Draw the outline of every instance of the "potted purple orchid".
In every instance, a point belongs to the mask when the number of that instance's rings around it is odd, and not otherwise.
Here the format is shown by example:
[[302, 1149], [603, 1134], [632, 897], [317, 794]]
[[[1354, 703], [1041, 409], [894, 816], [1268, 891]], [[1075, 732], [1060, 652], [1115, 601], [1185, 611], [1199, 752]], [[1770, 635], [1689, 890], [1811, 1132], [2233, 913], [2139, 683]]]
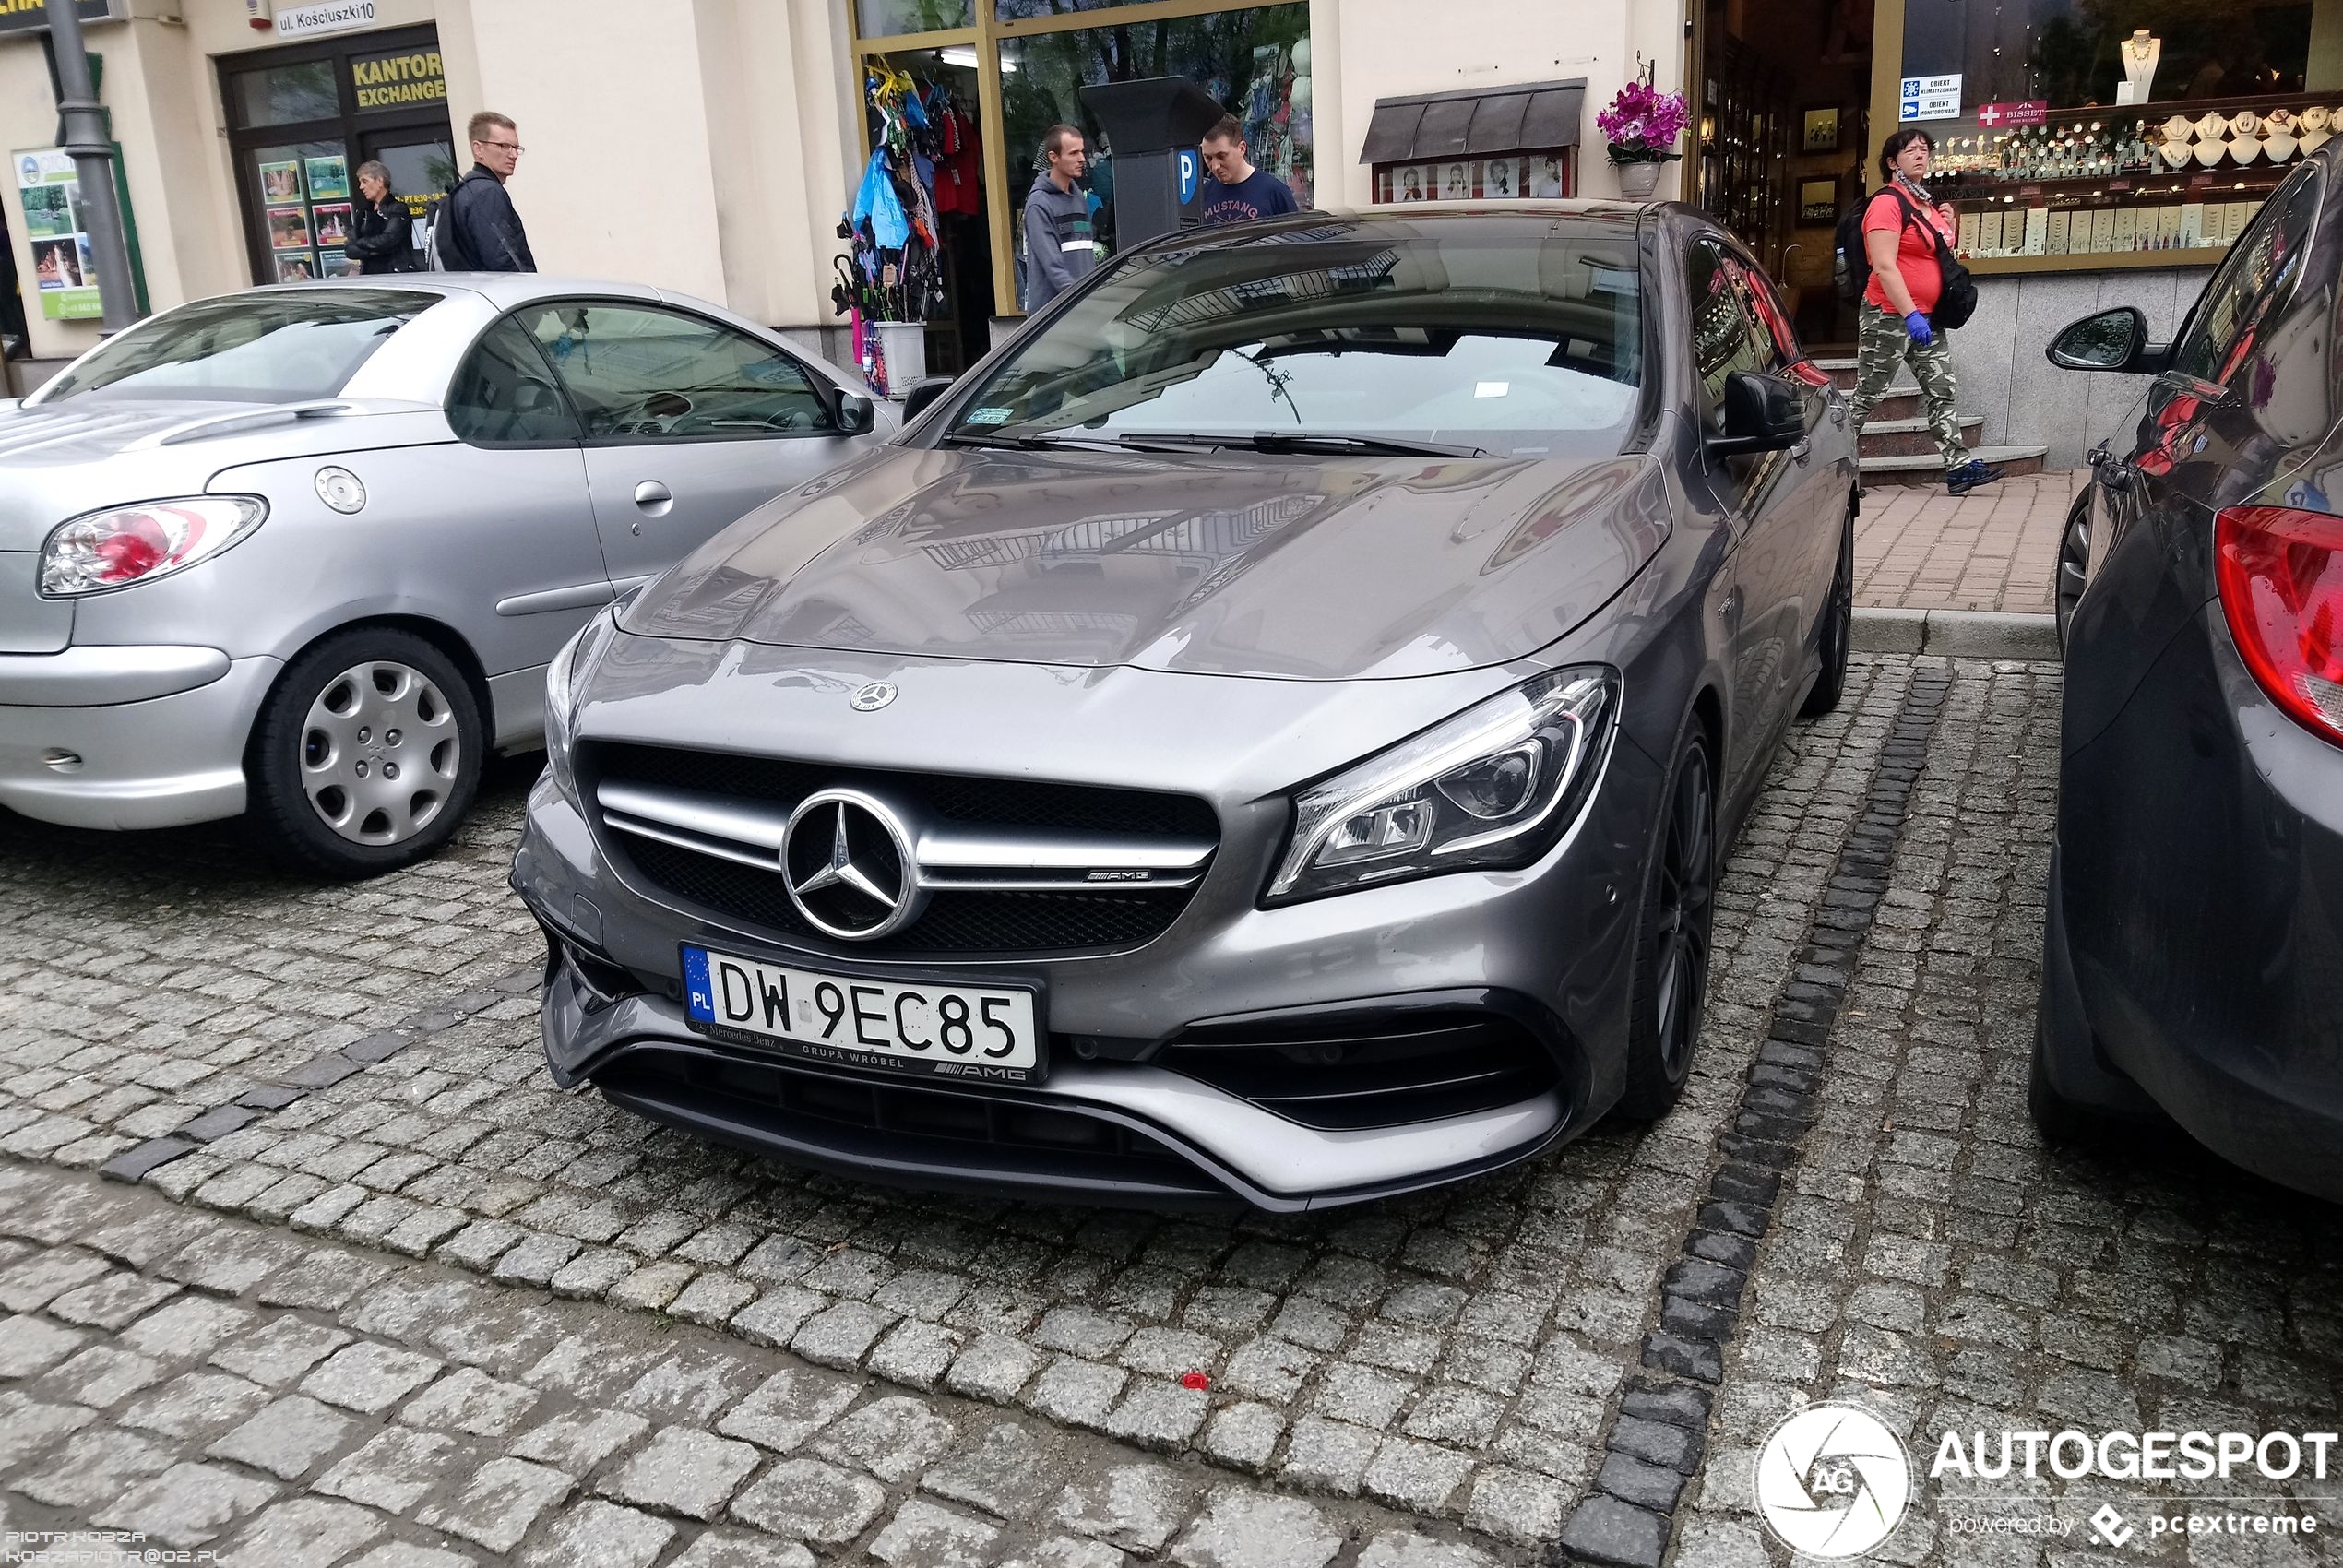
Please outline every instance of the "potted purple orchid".
[[1620, 89], [1608, 108], [1597, 115], [1598, 129], [1607, 137], [1609, 159], [1618, 174], [1623, 194], [1634, 199], [1647, 199], [1655, 188], [1663, 163], [1680, 159], [1675, 145], [1688, 125], [1689, 109], [1682, 94], [1660, 90], [1649, 80], [1633, 80]]

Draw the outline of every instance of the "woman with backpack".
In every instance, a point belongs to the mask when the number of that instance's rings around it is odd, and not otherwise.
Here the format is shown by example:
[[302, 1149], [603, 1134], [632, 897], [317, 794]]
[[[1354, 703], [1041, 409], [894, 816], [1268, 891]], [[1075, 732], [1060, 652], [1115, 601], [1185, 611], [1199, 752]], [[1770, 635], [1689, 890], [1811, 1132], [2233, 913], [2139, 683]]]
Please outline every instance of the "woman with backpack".
[[1956, 496], [2002, 479], [2003, 472], [1971, 455], [1961, 440], [1956, 385], [1945, 331], [1967, 320], [1975, 304], [1974, 286], [1952, 252], [1955, 226], [1924, 187], [1935, 143], [1929, 131], [1903, 126], [1886, 137], [1878, 160], [1885, 184], [1861, 208], [1862, 255], [1871, 274], [1859, 305], [1858, 376], [1850, 411], [1858, 431], [1891, 386], [1898, 360], [1909, 363], [1925, 403], [1929, 422], [1945, 462], [1948, 491]]

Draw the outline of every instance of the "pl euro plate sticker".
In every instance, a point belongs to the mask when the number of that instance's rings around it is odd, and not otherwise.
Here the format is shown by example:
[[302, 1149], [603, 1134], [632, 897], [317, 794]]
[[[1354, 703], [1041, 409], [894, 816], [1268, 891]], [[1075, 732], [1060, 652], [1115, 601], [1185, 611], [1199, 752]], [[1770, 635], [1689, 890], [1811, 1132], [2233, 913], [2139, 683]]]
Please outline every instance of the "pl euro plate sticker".
[[971, 411], [967, 417], [965, 422], [970, 425], [998, 425], [1005, 422], [1012, 417], [1013, 410], [1006, 408], [981, 408]]

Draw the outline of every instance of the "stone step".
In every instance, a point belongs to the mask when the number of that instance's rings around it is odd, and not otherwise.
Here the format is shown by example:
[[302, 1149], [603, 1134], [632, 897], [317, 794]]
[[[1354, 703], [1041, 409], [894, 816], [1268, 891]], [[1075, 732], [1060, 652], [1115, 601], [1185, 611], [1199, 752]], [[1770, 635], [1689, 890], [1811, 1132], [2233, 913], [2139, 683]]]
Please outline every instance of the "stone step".
[[1874, 405], [1867, 429], [1884, 422], [1921, 419], [1924, 413], [1924, 398], [1916, 386], [1907, 384], [1893, 388]]
[[[1858, 460], [1861, 483], [1867, 487], [1893, 485], [1942, 489], [1945, 471], [1940, 458], [1933, 449], [1920, 456], [1864, 457]], [[1974, 456], [2004, 469], [2005, 478], [2041, 473], [2047, 450], [2043, 445], [1992, 445], [1974, 447]]]
[[[1926, 455], [1936, 452], [1934, 434], [1927, 420], [1917, 417], [1882, 419], [1874, 417], [1862, 427], [1859, 436], [1859, 455], [1863, 457]], [[1981, 445], [1981, 416], [1963, 416], [1959, 422], [1962, 443], [1974, 449]]]

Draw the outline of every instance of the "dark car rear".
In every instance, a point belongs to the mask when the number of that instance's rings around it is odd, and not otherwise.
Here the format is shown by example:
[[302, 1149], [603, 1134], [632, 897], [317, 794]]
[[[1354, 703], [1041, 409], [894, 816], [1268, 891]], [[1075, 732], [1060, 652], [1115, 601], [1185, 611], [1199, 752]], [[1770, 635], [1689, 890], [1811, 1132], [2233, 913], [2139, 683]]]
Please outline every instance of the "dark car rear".
[[2050, 882], [2034, 1109], [2048, 1131], [2071, 1134], [2105, 1114], [2166, 1114], [2225, 1158], [2293, 1187], [2343, 1199], [2343, 450], [2334, 329], [2343, 227], [2332, 151], [2309, 160], [2280, 186], [2220, 267], [2169, 346], [2149, 344], [2136, 312], [2115, 311], [2075, 324], [2052, 345], [2053, 363], [2153, 373], [2128, 449], [2096, 451], [2087, 527], [2074, 539], [2087, 583], [2068, 622], [2061, 798]]

